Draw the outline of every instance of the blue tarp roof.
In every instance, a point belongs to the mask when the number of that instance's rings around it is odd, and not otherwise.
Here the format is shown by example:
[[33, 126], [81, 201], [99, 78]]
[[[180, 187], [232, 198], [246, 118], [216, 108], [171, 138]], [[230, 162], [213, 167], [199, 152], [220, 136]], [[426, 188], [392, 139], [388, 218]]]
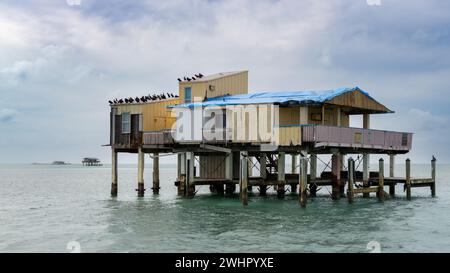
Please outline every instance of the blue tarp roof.
[[323, 103], [343, 94], [349, 92], [359, 91], [373, 99], [369, 94], [358, 87], [350, 88], [346, 87], [332, 90], [320, 91], [303, 91], [281, 92], [264, 92], [241, 94], [210, 98], [202, 102], [184, 103], [172, 106], [169, 108], [187, 108], [196, 107], [236, 105], [247, 104], [283, 104], [291, 102], [305, 104]]

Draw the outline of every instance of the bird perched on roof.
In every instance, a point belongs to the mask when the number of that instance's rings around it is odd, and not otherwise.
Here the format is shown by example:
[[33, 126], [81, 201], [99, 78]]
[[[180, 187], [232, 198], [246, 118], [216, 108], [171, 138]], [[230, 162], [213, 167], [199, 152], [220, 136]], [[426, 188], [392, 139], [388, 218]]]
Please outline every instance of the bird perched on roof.
[[187, 81], [187, 79], [188, 78], [184, 77], [184, 81]]
[[139, 103], [140, 101], [140, 100], [137, 96], [135, 99], [136, 103]]
[[177, 78], [178, 82], [182, 82], [182, 81], [179, 77], [178, 80]]
[[126, 97], [125, 99], [125, 103], [129, 103], [129, 101]]
[[189, 82], [192, 80], [188, 77], [187, 80]]
[[121, 104], [124, 102], [123, 99], [120, 99], [118, 102]]
[[109, 104], [113, 104], [113, 101], [109, 100], [109, 102], [108, 100]]
[[203, 78], [205, 76], [203, 74], [199, 73], [198, 76], [199, 78]]
[[161, 97], [163, 100], [167, 98], [166, 97], [164, 94], [165, 93], [161, 94]]
[[129, 100], [130, 103], [133, 103], [134, 101], [134, 99], [130, 97]]

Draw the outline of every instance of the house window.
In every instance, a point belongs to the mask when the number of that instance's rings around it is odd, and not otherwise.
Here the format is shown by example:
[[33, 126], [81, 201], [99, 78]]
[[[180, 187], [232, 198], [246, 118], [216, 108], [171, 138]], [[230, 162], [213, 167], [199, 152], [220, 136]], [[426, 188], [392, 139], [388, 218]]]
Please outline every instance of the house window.
[[191, 87], [185, 87], [184, 92], [185, 99], [185, 103], [190, 103], [191, 101], [192, 92]]
[[128, 112], [122, 114], [122, 133], [130, 133], [131, 129], [131, 114]]

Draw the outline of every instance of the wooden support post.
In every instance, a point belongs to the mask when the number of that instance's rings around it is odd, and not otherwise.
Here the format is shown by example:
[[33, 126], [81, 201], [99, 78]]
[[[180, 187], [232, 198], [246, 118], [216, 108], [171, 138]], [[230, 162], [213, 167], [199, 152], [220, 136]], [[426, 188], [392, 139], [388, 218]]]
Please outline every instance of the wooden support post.
[[301, 206], [302, 207], [306, 207], [307, 201], [307, 160], [305, 157], [301, 157], [300, 159], [300, 163], [299, 182], [299, 186], [300, 190], [299, 195], [299, 202]]
[[317, 155], [315, 154], [311, 154], [310, 159], [310, 179], [312, 180], [316, 180], [317, 176]]
[[259, 188], [259, 192], [260, 196], [266, 196], [267, 194], [267, 186], [265, 185], [260, 185]]
[[384, 194], [384, 162], [383, 158], [380, 158], [379, 163], [379, 182], [378, 197], [380, 201], [383, 201], [385, 197]]
[[195, 171], [194, 167], [195, 165], [195, 156], [193, 152], [188, 152], [186, 156], [186, 166], [187, 170], [186, 179], [186, 188], [187, 196], [192, 198], [195, 194], [195, 183], [194, 185]]
[[292, 154], [291, 157], [291, 174], [296, 174], [297, 172], [297, 156], [296, 154]]
[[232, 153], [228, 153], [226, 156], [225, 161], [226, 159], [225, 166], [225, 176], [227, 180], [233, 180], [233, 155]]
[[138, 193], [138, 197], [144, 197], [145, 192], [144, 183], [144, 163], [145, 165], [144, 157], [144, 153], [142, 149], [142, 147], [140, 147], [138, 151], [138, 187], [136, 190]]
[[240, 191], [240, 198], [242, 202], [243, 205], [246, 206], [248, 205], [248, 152], [246, 151], [241, 151], [240, 154], [240, 175], [239, 179]]
[[[370, 155], [368, 154], [363, 154], [363, 186], [364, 188], [368, 188], [369, 187], [370, 171], [369, 166], [370, 168]], [[368, 198], [370, 195], [370, 193], [366, 192], [364, 194], [363, 192], [363, 197]]]
[[152, 188], [153, 194], [159, 194], [160, 186], [159, 166], [159, 155], [158, 153], [154, 153], [153, 162], [153, 186]]
[[431, 163], [431, 177], [433, 181], [432, 185], [430, 186], [431, 190], [431, 194], [433, 198], [434, 197], [436, 196], [436, 158], [433, 156]]
[[348, 161], [348, 184], [347, 197], [348, 201], [350, 204], [353, 203], [354, 195], [353, 188], [354, 190], [354, 180], [355, 176], [354, 171], [355, 173], [354, 160], [351, 158], [349, 158]]
[[[366, 188], [370, 187], [369, 183], [370, 175], [370, 155], [366, 153], [367, 154], [363, 154], [363, 187]], [[370, 129], [370, 114], [363, 114], [363, 128], [366, 129]], [[363, 197], [367, 197], [366, 198], [370, 196], [370, 193], [366, 192], [368, 193], [363, 193]]]
[[340, 170], [340, 166], [341, 164], [340, 159], [338, 154], [333, 154], [332, 157], [332, 199], [336, 200], [340, 198], [340, 179], [341, 181], [340, 175], [341, 177]]
[[111, 167], [112, 171], [111, 176], [112, 183], [111, 186], [111, 195], [112, 197], [116, 197], [118, 192], [118, 167], [117, 163], [118, 153], [114, 150], [116, 149], [112, 149], [112, 158]]
[[186, 153], [180, 153], [178, 154], [179, 158], [179, 171], [178, 184], [179, 182], [178, 189], [178, 195], [183, 196], [187, 195], [186, 194]]
[[[345, 197], [345, 187], [346, 181], [342, 179], [341, 180], [341, 176], [339, 180], [339, 185], [340, 197], [346, 198]], [[340, 168], [340, 176], [344, 169], [344, 165], [345, 155], [341, 154], [339, 154]]]
[[407, 200], [411, 200], [411, 184], [410, 167], [410, 159], [407, 159], [406, 162], [406, 185], [405, 183], [406, 190], [406, 194]]
[[284, 152], [280, 152], [278, 156], [278, 161], [277, 165], [278, 169], [278, 179], [277, 194], [278, 198], [283, 198], [285, 194], [285, 154]]
[[[394, 154], [390, 154], [389, 157], [390, 158], [389, 163], [389, 177], [395, 177], [395, 156]], [[389, 185], [389, 193], [390, 197], [394, 197], [395, 195], [395, 183]]]

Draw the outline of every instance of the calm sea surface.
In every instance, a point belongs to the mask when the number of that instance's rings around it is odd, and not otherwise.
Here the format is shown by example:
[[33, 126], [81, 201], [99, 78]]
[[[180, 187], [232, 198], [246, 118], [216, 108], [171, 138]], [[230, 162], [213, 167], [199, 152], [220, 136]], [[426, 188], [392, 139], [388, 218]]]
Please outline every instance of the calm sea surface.
[[[140, 200], [136, 196], [137, 171], [134, 166], [120, 166], [119, 171], [119, 195], [117, 199], [110, 198], [110, 167], [6, 165], [0, 165], [0, 252], [67, 252], [68, 242], [78, 242], [82, 252], [369, 252], [367, 246], [370, 241], [379, 242], [382, 252], [450, 252], [450, 165], [437, 165], [437, 198], [431, 198], [429, 188], [413, 188], [413, 200], [409, 202], [405, 200], [401, 186], [397, 186], [398, 197], [379, 203], [376, 198], [367, 199], [357, 198], [352, 206], [346, 200], [332, 201], [328, 196], [328, 190], [323, 188], [316, 199], [309, 199], [307, 209], [300, 209], [296, 196], [287, 195], [285, 200], [278, 200], [274, 192], [266, 197], [259, 197], [256, 193], [249, 198], [249, 206], [244, 208], [239, 201], [237, 193], [234, 197], [220, 197], [210, 194], [207, 186], [200, 187], [198, 194], [194, 199], [179, 198], [173, 183], [176, 177], [176, 167], [164, 165], [161, 169], [161, 193], [158, 197], [151, 194], [151, 173], [148, 165], [146, 171], [146, 197]], [[412, 165], [412, 176], [430, 176], [430, 165]], [[396, 172], [404, 174], [404, 166], [398, 166]]]

